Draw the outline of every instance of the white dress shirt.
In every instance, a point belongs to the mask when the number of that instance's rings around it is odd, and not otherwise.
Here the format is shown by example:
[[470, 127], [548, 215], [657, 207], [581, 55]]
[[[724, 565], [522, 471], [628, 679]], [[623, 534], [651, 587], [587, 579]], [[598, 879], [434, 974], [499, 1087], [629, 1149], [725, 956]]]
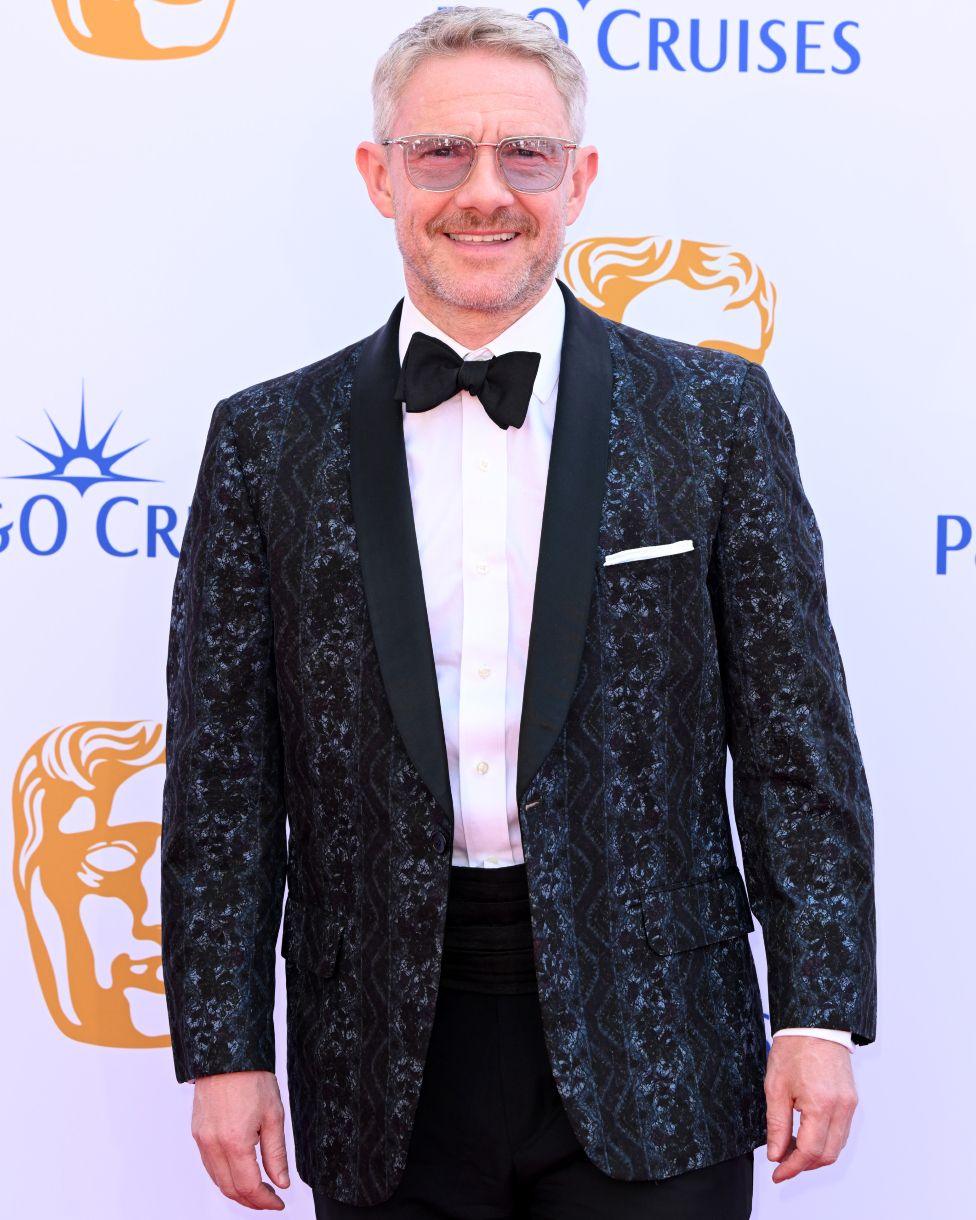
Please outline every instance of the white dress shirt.
[[[402, 408], [407, 467], [444, 729], [454, 816], [453, 866], [500, 867], [524, 862], [515, 790], [520, 720], [542, 519], [557, 395], [565, 304], [555, 278], [546, 294], [485, 347], [470, 350], [432, 323], [405, 293], [399, 330], [400, 362], [416, 329], [440, 339], [465, 359], [484, 359], [516, 349], [542, 353], [524, 425], [502, 429], [489, 418], [479, 399], [464, 389], [430, 411], [410, 412]], [[852, 1046], [848, 1031], [796, 1028], [775, 1032], [816, 1034]]]

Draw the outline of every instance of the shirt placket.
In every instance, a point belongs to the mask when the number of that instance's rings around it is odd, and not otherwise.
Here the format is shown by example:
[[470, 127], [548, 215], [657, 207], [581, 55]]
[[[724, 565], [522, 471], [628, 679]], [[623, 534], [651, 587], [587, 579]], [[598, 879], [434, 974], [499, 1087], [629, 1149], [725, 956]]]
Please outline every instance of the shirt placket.
[[[507, 829], [505, 734], [508, 621], [507, 518], [507, 430], [492, 422], [478, 399], [462, 389], [461, 436], [462, 541], [461, 546], [463, 613], [459, 692], [459, 782], [468, 865], [498, 866], [513, 863]], [[485, 348], [469, 353], [466, 359], [489, 359], [493, 352]]]

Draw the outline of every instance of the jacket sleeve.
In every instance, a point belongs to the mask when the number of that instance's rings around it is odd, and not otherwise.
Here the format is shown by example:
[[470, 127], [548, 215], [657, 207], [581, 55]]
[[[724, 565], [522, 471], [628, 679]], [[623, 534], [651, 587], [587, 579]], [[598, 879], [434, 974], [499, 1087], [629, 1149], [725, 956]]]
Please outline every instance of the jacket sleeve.
[[750, 903], [763, 930], [767, 962], [771, 1028], [824, 1027], [850, 1030], [854, 1044], [872, 1043], [876, 1032], [876, 964], [873, 817], [867, 781], [852, 716], [842, 661], [829, 616], [821, 534], [801, 483], [792, 428], [763, 367], [750, 363], [741, 382], [721, 513], [709, 570], [725, 699], [727, 736], [733, 764], [733, 803]]
[[284, 886], [286, 845], [272, 623], [265, 541], [250, 498], [236, 441], [232, 399], [224, 399], [214, 408], [176, 569], [166, 671], [168, 701], [161, 848], [162, 965], [176, 1080], [234, 1071], [275, 1069], [273, 1014], [277, 938]]

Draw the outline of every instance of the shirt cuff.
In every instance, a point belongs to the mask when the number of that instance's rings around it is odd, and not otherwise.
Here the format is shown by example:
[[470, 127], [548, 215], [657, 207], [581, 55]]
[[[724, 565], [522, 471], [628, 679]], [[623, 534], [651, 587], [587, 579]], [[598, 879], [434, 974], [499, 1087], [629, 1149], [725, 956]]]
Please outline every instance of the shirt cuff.
[[854, 1049], [850, 1031], [813, 1027], [790, 1027], [777, 1030], [772, 1034], [774, 1038], [781, 1035], [797, 1035], [818, 1036], [844, 1045], [853, 1055]]

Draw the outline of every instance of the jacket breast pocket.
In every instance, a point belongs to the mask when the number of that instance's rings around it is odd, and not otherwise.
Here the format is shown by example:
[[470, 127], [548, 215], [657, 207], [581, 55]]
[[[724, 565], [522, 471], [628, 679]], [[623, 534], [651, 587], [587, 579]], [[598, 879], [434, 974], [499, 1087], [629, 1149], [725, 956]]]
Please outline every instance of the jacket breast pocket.
[[290, 895], [286, 900], [283, 920], [280, 953], [291, 964], [296, 964], [322, 977], [329, 977], [334, 973], [344, 930], [344, 918], [330, 907], [302, 902]]
[[726, 872], [674, 887], [642, 890], [642, 915], [645, 937], [650, 948], [659, 954], [667, 955], [732, 938], [752, 931], [755, 926], [744, 882], [737, 867]]
[[686, 538], [660, 543], [648, 544], [604, 554], [603, 566], [614, 566], [624, 563], [632, 563], [644, 560], [661, 558], [685, 553], [694, 549], [694, 542], [692, 538]]
[[649, 675], [648, 665], [653, 662], [657, 676], [666, 687], [670, 679], [668, 665], [672, 641], [680, 641], [674, 653], [681, 674], [675, 679], [679, 684], [687, 681], [687, 675], [699, 672], [698, 652], [707, 632], [711, 616], [702, 550], [690, 545], [682, 549], [669, 549], [676, 544], [662, 544], [662, 548], [636, 548], [637, 552], [652, 551], [637, 558], [625, 558], [636, 549], [602, 552], [597, 568], [596, 586], [606, 611], [606, 634], [616, 652], [621, 682], [631, 683], [635, 677]]

